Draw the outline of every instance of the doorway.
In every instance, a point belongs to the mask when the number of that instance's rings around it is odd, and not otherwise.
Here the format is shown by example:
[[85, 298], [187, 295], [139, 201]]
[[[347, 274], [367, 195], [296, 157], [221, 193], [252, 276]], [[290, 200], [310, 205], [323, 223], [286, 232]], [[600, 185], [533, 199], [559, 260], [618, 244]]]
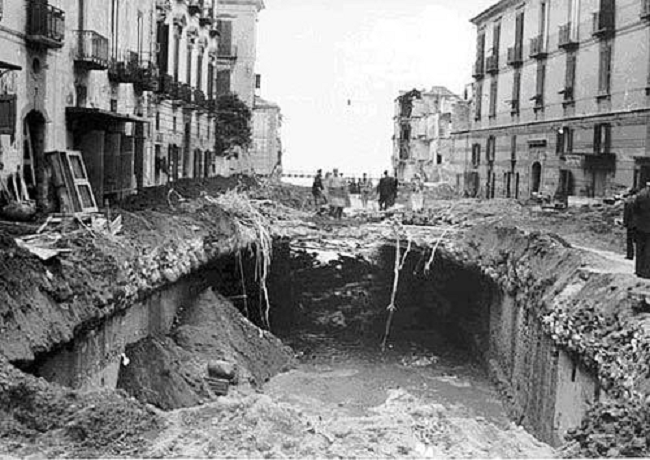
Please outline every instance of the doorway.
[[532, 166], [531, 171], [531, 193], [539, 193], [541, 186], [542, 165], [538, 162], [534, 162]]
[[30, 196], [35, 197], [37, 205], [39, 209], [45, 209], [49, 206], [48, 193], [48, 183], [46, 171], [45, 148], [46, 120], [42, 113], [37, 111], [30, 111], [24, 120], [23, 127], [23, 149], [24, 163], [23, 175], [27, 185]]

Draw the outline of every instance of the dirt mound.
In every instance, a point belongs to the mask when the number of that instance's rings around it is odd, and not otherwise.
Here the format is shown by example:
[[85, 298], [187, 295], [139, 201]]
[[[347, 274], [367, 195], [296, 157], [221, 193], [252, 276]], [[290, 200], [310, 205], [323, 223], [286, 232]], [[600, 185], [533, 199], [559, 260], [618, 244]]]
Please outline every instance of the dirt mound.
[[150, 410], [122, 392], [104, 392], [89, 394], [82, 394], [56, 386], [22, 373], [0, 358], [0, 453], [23, 456], [38, 452], [49, 457], [69, 456], [86, 457], [113, 455], [134, 455], [147, 447], [146, 434], [162, 426], [160, 419]]
[[246, 320], [228, 300], [208, 290], [194, 303], [186, 308], [178, 320], [177, 326], [171, 337], [146, 339], [127, 349], [130, 364], [121, 368], [118, 385], [140, 400], [167, 410], [198, 405], [215, 397], [206, 384], [208, 361], [223, 360], [236, 364], [240, 382], [260, 386], [271, 377], [289, 367], [292, 361], [292, 352], [270, 333], [262, 331]]
[[[216, 177], [200, 179], [182, 179], [176, 182], [162, 186], [146, 188], [142, 190], [136, 195], [131, 196], [119, 203], [119, 207], [129, 211], [152, 210], [164, 210], [169, 209], [169, 192], [173, 189], [185, 199], [196, 199], [203, 193], [213, 196], [216, 196], [230, 190], [238, 188], [243, 189], [248, 189], [255, 186], [257, 182], [255, 179], [248, 176], [231, 176], [229, 177]], [[178, 200], [177, 196], [171, 197], [173, 203]]]

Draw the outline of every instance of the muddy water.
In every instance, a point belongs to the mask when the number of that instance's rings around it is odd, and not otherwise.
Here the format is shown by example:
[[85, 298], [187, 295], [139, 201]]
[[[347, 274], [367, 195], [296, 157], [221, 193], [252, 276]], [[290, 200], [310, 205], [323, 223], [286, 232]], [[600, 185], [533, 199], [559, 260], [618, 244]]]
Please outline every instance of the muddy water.
[[466, 352], [450, 345], [434, 330], [408, 340], [397, 341], [383, 354], [377, 344], [363, 339], [353, 341], [316, 334], [304, 334], [288, 339], [300, 354], [300, 364], [296, 369], [272, 379], [264, 391], [276, 401], [289, 405], [309, 417], [319, 420], [322, 432], [329, 443], [328, 452], [335, 454], [391, 456], [452, 457], [552, 457], [553, 450], [510, 422], [496, 392], [481, 369]]

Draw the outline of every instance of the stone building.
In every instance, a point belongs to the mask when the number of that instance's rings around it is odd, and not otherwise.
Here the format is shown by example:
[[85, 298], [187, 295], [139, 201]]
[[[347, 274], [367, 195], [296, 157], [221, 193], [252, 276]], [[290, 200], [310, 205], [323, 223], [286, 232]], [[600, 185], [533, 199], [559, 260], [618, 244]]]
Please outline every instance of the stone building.
[[154, 183], [159, 184], [184, 178], [195, 178], [208, 177], [216, 174], [218, 160], [215, 150], [217, 84], [217, 75], [219, 47], [216, 0], [182, 0], [157, 1], [157, 46], [156, 65], [160, 74], [157, 88], [149, 104], [150, 114], [153, 120], [154, 163], [153, 168]]
[[152, 148], [148, 138], [147, 100], [155, 83], [155, 70], [153, 66], [155, 6], [154, 0], [135, 0], [127, 2], [96, 0], [25, 0], [5, 3], [0, 23], [0, 59], [2, 67], [0, 89], [1, 175], [6, 177], [21, 168], [33, 197], [43, 204], [47, 193], [47, 180], [45, 176], [45, 151], [81, 150], [86, 164], [90, 181], [98, 203], [132, 193], [138, 185], [147, 183]]
[[434, 87], [430, 90], [402, 92], [395, 102], [393, 159], [393, 166], [400, 181], [410, 181], [416, 174], [428, 181], [445, 181], [450, 179], [451, 169], [450, 157], [451, 149], [451, 135], [454, 119], [454, 113], [462, 100], [446, 88], [442, 87]]
[[465, 188], [469, 193], [490, 197], [526, 197], [538, 192], [550, 195], [603, 196], [644, 182], [650, 175], [650, 131], [647, 127], [650, 113], [649, 85], [650, 77], [650, 2], [643, 0], [502, 0], [472, 19], [477, 28], [477, 54], [473, 72], [475, 82], [472, 120], [469, 130], [455, 132], [453, 138], [454, 160], [465, 167]]
[[258, 175], [265, 176], [281, 172], [282, 146], [280, 137], [281, 117], [280, 107], [276, 104], [265, 100], [256, 95], [253, 116], [253, 144], [251, 149], [250, 156], [253, 171]]

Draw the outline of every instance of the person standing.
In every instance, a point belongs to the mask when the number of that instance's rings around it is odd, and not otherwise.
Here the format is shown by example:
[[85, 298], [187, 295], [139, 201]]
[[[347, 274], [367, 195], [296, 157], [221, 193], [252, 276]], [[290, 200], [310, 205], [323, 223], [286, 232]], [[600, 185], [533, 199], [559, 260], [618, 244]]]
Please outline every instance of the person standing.
[[646, 279], [650, 279], [650, 182], [646, 182], [645, 186], [636, 196], [633, 203], [631, 216], [633, 220], [635, 228], [636, 244], [636, 267], [635, 271], [637, 276]]
[[635, 241], [635, 234], [636, 228], [634, 220], [634, 202], [637, 191], [633, 188], [629, 192], [624, 204], [623, 224], [626, 229], [626, 258], [633, 261], [635, 253], [634, 247]]
[[389, 176], [388, 171], [384, 171], [383, 177], [379, 181], [377, 189], [379, 197], [378, 201], [380, 210], [387, 210], [386, 204], [387, 206], [388, 195], [390, 194], [391, 184]]
[[423, 209], [424, 205], [424, 186], [420, 176], [416, 174], [413, 179], [411, 183], [411, 195], [410, 199], [411, 203], [411, 211], [417, 212]]
[[373, 191], [374, 186], [373, 185], [372, 180], [368, 178], [366, 173], [364, 173], [359, 186], [361, 196], [362, 206], [365, 210], [367, 208], [370, 197]]
[[341, 219], [344, 207], [346, 206], [346, 202], [348, 198], [348, 192], [346, 183], [339, 174], [338, 169], [334, 169], [332, 178], [331, 178], [329, 191], [330, 201], [329, 199], [330, 207], [330, 214], [337, 219]]
[[319, 169], [314, 179], [312, 186], [312, 192], [314, 204], [314, 208], [318, 209], [322, 202], [326, 202], [324, 195], [324, 188], [322, 175], [322, 171], [323, 170]]
[[388, 193], [385, 204], [386, 209], [390, 209], [395, 205], [398, 194], [398, 189], [399, 183], [396, 177], [391, 176], [387, 176], [388, 188]]

